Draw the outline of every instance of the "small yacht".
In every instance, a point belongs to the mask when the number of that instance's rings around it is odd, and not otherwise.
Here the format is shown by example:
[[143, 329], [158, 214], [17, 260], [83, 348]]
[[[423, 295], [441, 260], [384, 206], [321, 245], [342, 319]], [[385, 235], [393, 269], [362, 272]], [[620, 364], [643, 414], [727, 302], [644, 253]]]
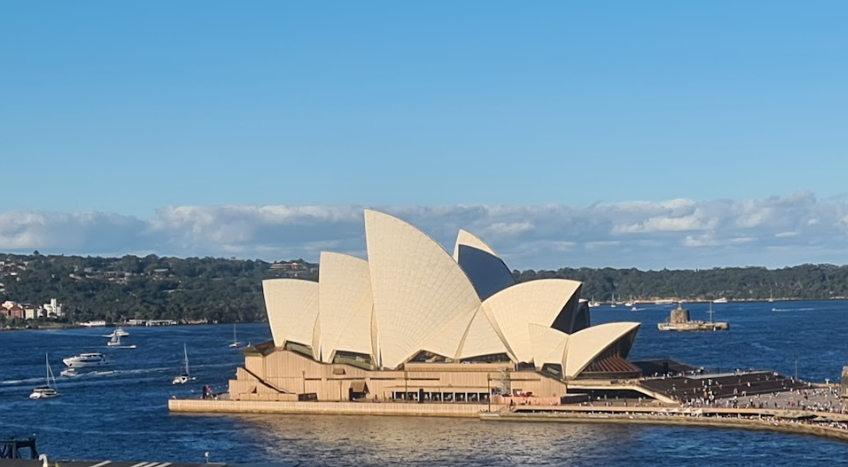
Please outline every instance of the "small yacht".
[[119, 334], [114, 333], [109, 342], [107, 342], [107, 346], [116, 348], [125, 349], [134, 349], [138, 346], [134, 345], [121, 345], [121, 338]]
[[196, 379], [190, 375], [189, 364], [186, 347], [184, 343], [184, 372], [173, 379], [172, 383], [173, 385], [180, 384], [185, 384]]
[[49, 359], [46, 353], [45, 355], [46, 371], [46, 386], [35, 387], [29, 397], [31, 399], [42, 399], [58, 397], [60, 395], [56, 387], [55, 377], [49, 364]]
[[112, 363], [103, 353], [85, 353], [75, 356], [63, 359], [63, 363], [70, 368], [97, 367], [110, 366]]
[[238, 347], [240, 343], [237, 339], [236, 328], [235, 323], [233, 326], [233, 342], [228, 346], [231, 348], [236, 348]]

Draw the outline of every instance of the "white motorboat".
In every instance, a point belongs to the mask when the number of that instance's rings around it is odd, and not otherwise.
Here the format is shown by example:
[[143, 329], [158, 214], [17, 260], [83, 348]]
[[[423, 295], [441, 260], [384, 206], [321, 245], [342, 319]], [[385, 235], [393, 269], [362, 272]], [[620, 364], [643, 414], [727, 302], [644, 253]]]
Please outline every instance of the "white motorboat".
[[75, 368], [66, 368], [60, 372], [60, 375], [64, 377], [75, 377], [79, 376], [79, 373], [77, 373]]
[[125, 331], [122, 327], [119, 326], [115, 328], [115, 329], [112, 333], [104, 335], [104, 337], [107, 337], [112, 338], [116, 336], [121, 337], [129, 337], [129, 333]]
[[233, 333], [234, 337], [233, 338], [233, 342], [228, 346], [231, 348], [236, 348], [238, 347], [240, 343], [237, 339], [236, 329], [236, 325], [234, 323], [233, 328]]
[[31, 399], [42, 399], [58, 397], [60, 395], [57, 389], [54, 375], [50, 366], [47, 354], [45, 354], [46, 372], [46, 386], [35, 387], [29, 398]]
[[63, 359], [63, 363], [69, 368], [100, 367], [109, 366], [113, 363], [104, 354], [95, 352], [96, 353], [85, 353], [75, 356]]
[[82, 323], [79, 324], [85, 327], [102, 327], [106, 326], [106, 321], [104, 320], [94, 320]]
[[175, 377], [172, 382], [173, 385], [180, 384], [185, 384], [196, 379], [190, 375], [189, 364], [186, 345], [184, 343], [184, 373], [181, 374]]

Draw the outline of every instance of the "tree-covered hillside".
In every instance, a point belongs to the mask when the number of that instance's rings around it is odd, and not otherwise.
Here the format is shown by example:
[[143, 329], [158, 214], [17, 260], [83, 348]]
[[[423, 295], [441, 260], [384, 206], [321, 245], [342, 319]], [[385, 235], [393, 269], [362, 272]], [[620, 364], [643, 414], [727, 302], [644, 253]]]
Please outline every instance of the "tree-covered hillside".
[[[0, 303], [7, 301], [38, 305], [55, 298], [63, 304], [67, 321], [85, 321], [91, 319], [172, 319], [189, 321], [206, 319], [221, 322], [266, 320], [261, 283], [266, 278], [293, 277], [317, 281], [318, 265], [299, 260], [271, 263], [263, 261], [214, 258], [179, 258], [154, 256], [111, 258], [64, 256], [43, 256], [36, 252], [32, 255], [0, 255]], [[556, 271], [513, 271], [518, 281], [555, 277], [584, 281], [582, 296], [602, 301], [617, 300], [649, 300], [674, 298], [692, 300], [707, 300], [723, 297], [733, 300], [779, 298], [820, 299], [848, 297], [848, 266], [803, 265], [774, 270], [762, 268], [721, 268], [705, 270], [678, 270], [642, 271], [635, 269], [560, 269]]]
[[584, 283], [582, 294], [584, 298], [594, 298], [600, 301], [610, 301], [615, 293], [615, 300], [648, 300], [673, 298], [692, 300], [710, 300], [723, 297], [734, 300], [764, 300], [769, 298], [814, 299], [848, 298], [848, 266], [820, 265], [806, 265], [771, 270], [757, 267], [733, 268], [718, 268], [702, 270], [677, 270], [643, 271], [635, 269], [593, 269], [587, 268], [573, 269], [565, 268], [554, 271], [513, 271], [513, 275], [520, 281], [557, 277], [578, 280]]
[[176, 258], [151, 255], [143, 257], [129, 255], [119, 258], [60, 256], [44, 256], [35, 254], [26, 256], [18, 255], [1, 255], [0, 274], [0, 303], [9, 300], [21, 303], [42, 304], [55, 297], [62, 305], [70, 321], [85, 321], [91, 319], [158, 319], [230, 321], [263, 321], [265, 317], [261, 283], [265, 278], [294, 277], [317, 281], [317, 266], [300, 260], [276, 263], [260, 261], [210, 258]]

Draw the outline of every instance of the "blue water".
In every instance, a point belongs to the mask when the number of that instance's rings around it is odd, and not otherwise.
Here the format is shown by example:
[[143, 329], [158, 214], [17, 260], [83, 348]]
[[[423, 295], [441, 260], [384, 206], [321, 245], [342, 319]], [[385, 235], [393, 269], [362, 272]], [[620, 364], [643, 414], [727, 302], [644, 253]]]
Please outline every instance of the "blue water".
[[[130, 327], [126, 342], [139, 345], [137, 350], [108, 349], [104, 329], [0, 332], [0, 437], [37, 435], [39, 450], [57, 458], [180, 461], [203, 462], [205, 451], [216, 462], [294, 462], [306, 465], [576, 465], [677, 466], [693, 462], [704, 465], [807, 465], [848, 463], [848, 443], [807, 436], [733, 430], [584, 424], [487, 423], [462, 419], [425, 419], [394, 417], [255, 415], [209, 416], [168, 414], [168, 397], [198, 397], [203, 383], [222, 391], [243, 357], [227, 345], [232, 339], [232, 327], [211, 325], [152, 328]], [[787, 302], [714, 305], [715, 320], [731, 322], [730, 332], [702, 333], [659, 333], [655, 323], [664, 320], [672, 306], [643, 306], [635, 313], [624, 307], [592, 309], [593, 324], [614, 321], [638, 321], [644, 323], [631, 353], [631, 358], [671, 357], [694, 365], [725, 369], [754, 367], [794, 374], [797, 356], [799, 377], [815, 381], [838, 378], [842, 366], [848, 364], [848, 302]], [[112, 355], [116, 363], [109, 373], [57, 379], [62, 397], [39, 402], [27, 399], [32, 387], [43, 383], [44, 353], [48, 351], [55, 374], [62, 370], [61, 358], [87, 351], [100, 351]], [[187, 345], [192, 371], [199, 381], [185, 386], [172, 386], [169, 381], [182, 370], [183, 344]], [[266, 324], [251, 324], [238, 326], [240, 341], [262, 342], [271, 336]], [[706, 319], [707, 305], [688, 305], [693, 319]]]

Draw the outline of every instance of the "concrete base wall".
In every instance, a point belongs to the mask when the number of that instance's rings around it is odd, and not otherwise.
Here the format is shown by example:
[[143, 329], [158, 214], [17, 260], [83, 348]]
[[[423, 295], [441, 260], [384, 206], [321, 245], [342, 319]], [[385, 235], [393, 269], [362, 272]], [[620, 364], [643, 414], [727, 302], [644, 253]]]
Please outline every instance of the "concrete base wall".
[[428, 403], [424, 404], [408, 403], [368, 403], [346, 402], [301, 402], [279, 401], [243, 401], [221, 400], [185, 399], [169, 399], [168, 404], [169, 410], [173, 412], [194, 413], [256, 413], [301, 414], [354, 415], [393, 415], [416, 416], [457, 417], [478, 417], [479, 413], [488, 409], [487, 404], [467, 404], [463, 403], [449, 404]]
[[589, 415], [573, 413], [539, 414], [495, 413], [479, 415], [481, 419], [487, 421], [518, 422], [598, 423], [619, 424], [668, 425], [725, 429], [741, 429], [812, 435], [832, 438], [848, 442], [848, 431], [836, 428], [775, 421], [737, 418], [716, 418], [679, 416], [632, 415], [628, 416], [611, 414], [605, 415]]

